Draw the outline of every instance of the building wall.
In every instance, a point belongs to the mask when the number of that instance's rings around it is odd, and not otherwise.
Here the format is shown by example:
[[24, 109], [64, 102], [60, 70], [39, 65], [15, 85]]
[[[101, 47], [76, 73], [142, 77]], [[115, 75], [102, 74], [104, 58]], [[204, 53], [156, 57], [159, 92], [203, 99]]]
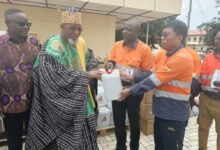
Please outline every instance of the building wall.
[[[129, 8], [139, 9], [146, 10], [151, 10], [159, 12], [175, 14], [180, 14], [181, 12], [182, 0], [85, 0], [93, 3], [104, 4], [116, 6], [123, 6]], [[77, 0], [80, 1], [86, 1], [84, 0]]]
[[[106, 56], [108, 52], [111, 48], [115, 40], [115, 17], [111, 16], [101, 15], [82, 13], [83, 30], [82, 35], [85, 39], [88, 47], [92, 48], [95, 52], [96, 56], [106, 57]], [[0, 31], [5, 30], [6, 30], [6, 27], [4, 23], [4, 15], [3, 17], [4, 11], [8, 8], [15, 7], [20, 9], [24, 11], [27, 15], [32, 23], [32, 26], [30, 32], [35, 33], [37, 33], [39, 39], [41, 43], [50, 36], [56, 34], [60, 32], [60, 28], [61, 12], [55, 9], [50, 9], [35, 7], [18, 5], [4, 4], [0, 3], [0, 22], [2, 22], [0, 25]]]
[[[88, 47], [92, 48], [95, 52], [97, 56], [106, 57], [113, 44], [115, 40], [116, 19], [115, 16], [111, 16], [92, 14], [83, 13], [82, 16], [83, 26], [83, 30], [82, 35], [85, 39], [87, 43]], [[126, 13], [136, 12], [136, 11], [140, 13], [141, 11], [145, 12], [150, 11], [149, 14], [156, 18], [160, 18], [164, 16], [168, 16], [178, 14], [181, 12], [181, 6], [182, 0], [165, 0], [167, 1], [161, 0], [73, 0], [76, 2], [89, 2], [90, 6], [93, 6], [94, 10], [95, 8], [99, 9], [104, 6], [108, 5], [109, 7], [113, 6], [117, 6], [121, 12], [128, 12]], [[0, 25], [0, 31], [6, 29], [4, 23], [4, 19], [3, 14], [6, 9], [10, 7], [14, 7], [22, 9], [28, 16], [30, 20], [33, 24], [30, 32], [37, 33], [39, 39], [41, 43], [50, 36], [56, 34], [60, 32], [60, 28], [59, 26], [61, 18], [61, 13], [56, 9], [52, 9], [36, 7], [17, 5], [0, 3], [0, 21], [2, 22]]]
[[197, 45], [200, 44], [204, 44], [203, 40], [204, 42], [204, 35], [189, 35], [187, 41], [188, 44], [193, 44]]
[[181, 13], [182, 0], [155, 0], [155, 11], [168, 13], [179, 14]]
[[187, 45], [193, 48], [197, 51], [206, 51], [208, 47], [204, 45], [206, 44], [202, 41], [204, 41], [204, 35], [189, 35], [187, 39]]

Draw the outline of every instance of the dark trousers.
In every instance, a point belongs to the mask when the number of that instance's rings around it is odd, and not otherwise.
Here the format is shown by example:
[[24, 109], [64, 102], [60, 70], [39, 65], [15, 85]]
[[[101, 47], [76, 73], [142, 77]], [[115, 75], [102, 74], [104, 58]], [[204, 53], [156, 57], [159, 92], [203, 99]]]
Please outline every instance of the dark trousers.
[[140, 104], [143, 97], [144, 96], [135, 96], [137, 97], [132, 96], [128, 96], [125, 100], [121, 102], [115, 101], [112, 102], [113, 116], [113, 118], [115, 126], [115, 133], [117, 141], [117, 143], [116, 150], [126, 150], [126, 132], [125, 123], [126, 115], [126, 111], [128, 112], [128, 116], [130, 125], [130, 149], [133, 150], [138, 150], [139, 146], [140, 132], [140, 127], [139, 123], [140, 117], [139, 119]]
[[25, 125], [25, 131], [27, 134], [27, 128], [28, 124], [29, 114], [30, 111], [26, 111], [26, 112], [16, 114], [14, 113], [4, 113], [4, 118], [3, 118], [5, 129], [7, 140], [7, 142], [9, 150], [22, 150], [22, 139], [23, 129], [23, 125]]
[[154, 134], [155, 150], [182, 150], [184, 137], [185, 133], [185, 129], [187, 125], [188, 121], [177, 121], [167, 120], [156, 117], [155, 116], [154, 125]]

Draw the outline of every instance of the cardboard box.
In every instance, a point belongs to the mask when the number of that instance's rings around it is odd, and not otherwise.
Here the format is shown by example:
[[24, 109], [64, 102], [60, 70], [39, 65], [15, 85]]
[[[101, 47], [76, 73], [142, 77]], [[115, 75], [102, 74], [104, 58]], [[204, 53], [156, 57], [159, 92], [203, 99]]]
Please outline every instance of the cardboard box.
[[153, 91], [150, 91], [145, 93], [143, 98], [142, 103], [147, 104], [152, 104], [153, 95]]
[[140, 110], [140, 115], [143, 119], [147, 120], [151, 120], [154, 119], [154, 116], [152, 112], [152, 104], [145, 104], [141, 103]]
[[145, 134], [143, 135], [152, 135], [154, 132], [154, 128], [153, 130], [154, 126], [154, 120], [146, 120], [142, 118], [140, 118], [140, 127], [141, 131]]
[[110, 118], [111, 110], [107, 107], [102, 107], [99, 109], [99, 113], [97, 121], [97, 128], [104, 128], [110, 126]]

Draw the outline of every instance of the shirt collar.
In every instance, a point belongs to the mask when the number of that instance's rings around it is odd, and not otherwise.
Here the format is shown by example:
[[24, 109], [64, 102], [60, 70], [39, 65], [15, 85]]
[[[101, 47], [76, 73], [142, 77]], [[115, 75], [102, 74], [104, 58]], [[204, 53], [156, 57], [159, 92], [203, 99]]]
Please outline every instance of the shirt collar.
[[6, 40], [8, 40], [15, 44], [19, 44], [24, 43], [28, 40], [26, 39], [25, 38], [19, 41], [15, 38], [13, 38], [13, 36], [8, 33], [10, 32], [6, 32]]
[[6, 34], [5, 32], [2, 36], [1, 34], [1, 38], [5, 40], [6, 41], [8, 41], [10, 38], [11, 37], [8, 33], [7, 31]]
[[129, 48], [136, 49], [138, 44], [138, 40], [139, 42], [138, 38], [134, 43], [131, 44], [133, 45], [128, 45], [124, 40], [123, 43], [123, 47], [128, 47]]
[[170, 57], [171, 56], [176, 53], [176, 52], [184, 47], [183, 44], [180, 44], [180, 45], [173, 49], [169, 51], [167, 51], [166, 56]]

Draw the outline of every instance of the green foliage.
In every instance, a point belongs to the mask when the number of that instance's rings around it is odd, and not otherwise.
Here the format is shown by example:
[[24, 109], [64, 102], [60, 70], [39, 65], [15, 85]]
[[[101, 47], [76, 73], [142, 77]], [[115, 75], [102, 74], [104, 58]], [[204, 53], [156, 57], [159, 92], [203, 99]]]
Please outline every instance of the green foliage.
[[197, 28], [201, 30], [204, 30], [208, 33], [205, 35], [205, 37], [204, 41], [206, 45], [211, 46], [213, 45], [214, 41], [214, 37], [217, 31], [220, 31], [220, 23], [219, 18], [215, 18], [210, 22], [202, 23], [202, 24], [197, 27]]
[[[154, 44], [155, 44], [159, 43], [160, 39], [160, 35], [161, 31], [163, 28], [169, 21], [174, 20], [175, 20], [176, 16], [173, 16], [165, 19], [161, 19], [153, 22], [150, 22], [149, 29], [149, 35], [148, 44], [152, 47], [154, 48]], [[146, 41], [147, 25], [147, 23], [144, 23], [142, 24], [141, 33], [139, 37], [141, 41], [142, 40], [144, 42]], [[122, 30], [117, 30], [116, 33], [116, 41], [121, 40], [122, 38]]]

